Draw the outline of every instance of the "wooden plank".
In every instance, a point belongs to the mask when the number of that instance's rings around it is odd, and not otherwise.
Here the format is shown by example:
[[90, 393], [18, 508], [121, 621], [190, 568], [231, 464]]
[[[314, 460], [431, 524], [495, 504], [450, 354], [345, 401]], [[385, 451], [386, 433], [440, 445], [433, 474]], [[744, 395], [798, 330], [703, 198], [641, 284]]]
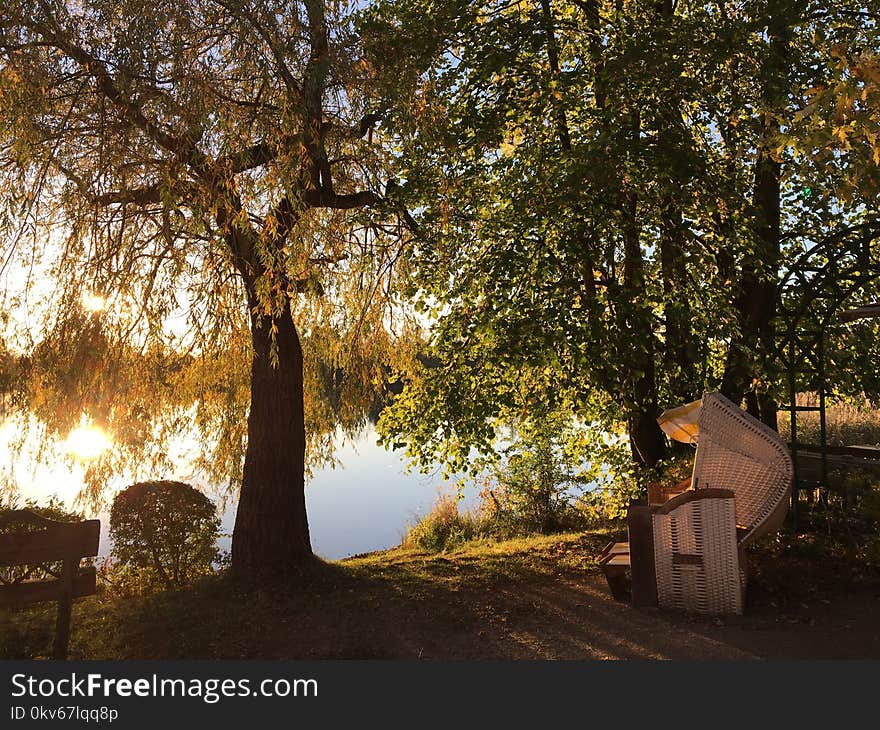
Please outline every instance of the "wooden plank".
[[602, 565], [617, 555], [624, 554], [628, 555], [629, 551], [629, 542], [617, 542], [615, 543], [608, 543], [599, 556], [598, 560]]
[[852, 309], [846, 310], [839, 315], [840, 321], [846, 323], [868, 318], [880, 318], [880, 304], [874, 303], [869, 303]]
[[658, 606], [654, 555], [652, 510], [650, 506], [631, 503], [628, 509], [627, 518], [628, 525], [631, 569], [631, 600], [634, 607]]
[[31, 564], [61, 560], [71, 557], [93, 557], [97, 555], [99, 545], [100, 527], [100, 520], [90, 520], [79, 523], [57, 523], [47, 528], [29, 532], [20, 532], [0, 535], [0, 567]]
[[658, 483], [650, 483], [648, 486], [648, 504], [651, 506], [660, 506], [672, 498], [686, 491], [691, 488], [692, 481], [691, 477], [689, 477], [676, 485], [664, 486]]
[[[26, 582], [20, 584], [0, 586], [0, 606], [22, 606], [45, 601], [58, 601], [61, 594], [61, 581], [54, 579]], [[72, 597], [77, 598], [92, 595], [96, 592], [96, 571], [94, 567], [80, 569], [73, 582]]]
[[[880, 447], [873, 445], [865, 444], [865, 445], [831, 446], [826, 446], [826, 454], [830, 456], [848, 456], [875, 462], [880, 461]], [[812, 455], [817, 458], [821, 458], [821, 447], [807, 444], [799, 444], [798, 449], [798, 454], [808, 455]]]

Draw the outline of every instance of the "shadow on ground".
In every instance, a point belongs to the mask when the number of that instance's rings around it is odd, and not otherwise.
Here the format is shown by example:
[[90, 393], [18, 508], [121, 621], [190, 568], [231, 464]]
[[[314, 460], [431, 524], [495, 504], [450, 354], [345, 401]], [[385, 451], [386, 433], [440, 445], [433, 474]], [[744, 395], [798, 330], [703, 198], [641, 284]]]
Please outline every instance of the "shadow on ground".
[[[321, 563], [270, 589], [246, 589], [226, 578], [209, 579], [189, 591], [122, 600], [102, 597], [77, 604], [71, 658], [512, 659], [623, 659], [880, 658], [880, 635], [876, 630], [880, 602], [877, 591], [861, 582], [849, 593], [800, 592], [762, 579], [762, 570], [754, 581], [746, 616], [719, 619], [632, 608], [612, 601], [593, 560], [604, 538], [589, 534], [544, 541], [538, 549], [485, 548], [437, 557], [393, 552], [337, 563]], [[0, 656], [38, 656], [41, 640], [48, 647], [52, 613], [47, 610], [9, 618], [0, 641]]]

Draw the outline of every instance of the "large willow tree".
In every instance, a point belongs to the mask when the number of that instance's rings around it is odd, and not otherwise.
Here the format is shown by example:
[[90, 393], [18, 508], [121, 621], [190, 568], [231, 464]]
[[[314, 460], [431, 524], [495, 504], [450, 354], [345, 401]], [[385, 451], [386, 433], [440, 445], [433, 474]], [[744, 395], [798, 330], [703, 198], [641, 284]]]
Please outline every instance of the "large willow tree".
[[363, 70], [343, 5], [319, 0], [188, 0], [184, 2], [11, 0], [0, 9], [0, 119], [6, 252], [28, 258], [36, 251], [52, 261], [57, 306], [66, 311], [89, 289], [117, 304], [107, 315], [127, 353], [135, 346], [167, 370], [168, 314], [183, 306], [190, 311], [189, 353], [202, 361], [203, 377], [222, 390], [223, 376], [205, 371], [204, 362], [236, 372], [225, 360], [251, 352], [250, 396], [240, 497], [233, 539], [233, 567], [240, 570], [278, 571], [312, 556], [303, 490], [306, 439], [303, 341], [333, 330], [337, 339], [321, 363], [331, 391], [356, 359], [341, 332], [376, 341], [386, 324], [373, 303], [385, 292], [394, 256], [369, 230], [352, 228], [363, 208], [382, 208], [380, 162], [372, 136], [377, 120], [359, 89]]

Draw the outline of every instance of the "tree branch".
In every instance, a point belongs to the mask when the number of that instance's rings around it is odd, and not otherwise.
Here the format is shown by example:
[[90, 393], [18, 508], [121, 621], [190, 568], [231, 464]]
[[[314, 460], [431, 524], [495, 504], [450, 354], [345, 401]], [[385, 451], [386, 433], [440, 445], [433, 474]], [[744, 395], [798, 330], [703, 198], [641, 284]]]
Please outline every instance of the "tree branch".
[[[298, 98], [302, 97], [302, 89], [290, 70], [285, 60], [282, 49], [263, 24], [248, 10], [242, 6], [235, 7], [223, 0], [212, 0], [218, 5], [230, 13], [244, 18], [264, 41], [269, 49], [277, 66], [278, 72], [287, 88]], [[278, 26], [273, 22], [276, 32]]]
[[357, 134], [359, 138], [363, 138], [367, 133], [371, 131], [376, 124], [382, 121], [383, 116], [377, 113], [368, 113], [362, 118], [359, 125]]
[[23, 24], [77, 63], [94, 78], [99, 90], [121, 113], [124, 119], [131, 125], [142, 131], [152, 141], [175, 156], [181, 163], [189, 165], [202, 176], [207, 177], [210, 173], [210, 164], [208, 158], [197, 150], [191, 141], [172, 135], [154, 122], [146, 118], [139, 106], [125, 96], [118, 88], [105, 63], [82, 47], [53, 31], [42, 22], [24, 19]]
[[275, 146], [265, 141], [261, 141], [254, 144], [249, 147], [242, 149], [220, 158], [217, 161], [218, 166], [228, 169], [234, 173], [238, 173], [256, 168], [266, 164], [277, 158], [277, 151]]
[[285, 241], [294, 227], [301, 218], [301, 209], [294, 205], [289, 196], [284, 196], [274, 208], [267, 216], [263, 229], [264, 233], [279, 243]]
[[308, 207], [315, 208], [322, 207], [341, 210], [369, 207], [377, 204], [382, 201], [381, 197], [371, 191], [362, 191], [350, 194], [338, 194], [331, 191], [311, 189], [304, 192], [303, 201]]
[[162, 194], [163, 186], [158, 184], [126, 190], [111, 191], [90, 197], [93, 202], [103, 206], [118, 204], [131, 204], [140, 206], [144, 206], [157, 203], [162, 202]]
[[319, 188], [331, 197], [333, 193], [332, 171], [329, 164], [324, 141], [324, 127], [323, 123], [324, 111], [323, 99], [330, 67], [329, 35], [326, 21], [324, 0], [304, 0], [307, 18], [310, 50], [303, 76], [303, 96], [302, 100], [303, 114], [303, 143], [312, 162], [311, 179], [313, 187]]
[[301, 142], [301, 135], [285, 135], [279, 143], [275, 143], [264, 140], [220, 158], [216, 161], [219, 167], [230, 170], [234, 174], [257, 168], [275, 160], [282, 149]]

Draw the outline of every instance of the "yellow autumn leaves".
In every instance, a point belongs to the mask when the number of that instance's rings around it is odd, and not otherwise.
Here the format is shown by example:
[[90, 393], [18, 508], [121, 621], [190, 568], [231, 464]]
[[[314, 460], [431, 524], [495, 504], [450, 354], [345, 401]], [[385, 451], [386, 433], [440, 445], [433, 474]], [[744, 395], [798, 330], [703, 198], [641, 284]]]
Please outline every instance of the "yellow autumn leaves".
[[500, 153], [504, 157], [511, 157], [515, 155], [516, 151], [523, 142], [525, 137], [521, 128], [517, 125], [510, 124], [506, 127], [504, 138], [499, 146]]

